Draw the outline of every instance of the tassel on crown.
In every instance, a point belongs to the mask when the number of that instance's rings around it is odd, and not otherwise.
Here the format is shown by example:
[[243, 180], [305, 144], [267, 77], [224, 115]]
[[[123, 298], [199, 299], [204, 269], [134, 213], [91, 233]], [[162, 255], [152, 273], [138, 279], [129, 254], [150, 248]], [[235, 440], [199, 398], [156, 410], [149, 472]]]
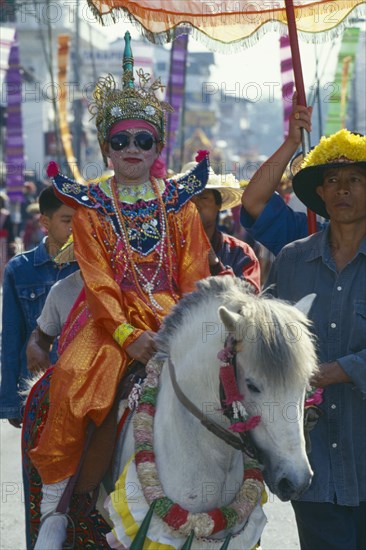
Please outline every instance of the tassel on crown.
[[158, 131], [161, 141], [165, 143], [166, 112], [172, 112], [173, 108], [168, 103], [161, 101], [156, 97], [155, 92], [164, 89], [160, 78], [150, 83], [151, 77], [141, 69], [136, 71], [139, 81], [139, 87], [135, 87], [133, 74], [134, 62], [132, 54], [130, 32], [125, 32], [125, 49], [123, 59], [122, 89], [119, 89], [113, 76], [109, 74], [105, 77], [100, 77], [93, 94], [94, 101], [90, 104], [89, 109], [92, 115], [96, 117], [96, 124], [98, 132], [98, 139], [101, 146], [107, 140], [110, 128], [117, 122], [128, 119], [143, 120], [152, 124]]

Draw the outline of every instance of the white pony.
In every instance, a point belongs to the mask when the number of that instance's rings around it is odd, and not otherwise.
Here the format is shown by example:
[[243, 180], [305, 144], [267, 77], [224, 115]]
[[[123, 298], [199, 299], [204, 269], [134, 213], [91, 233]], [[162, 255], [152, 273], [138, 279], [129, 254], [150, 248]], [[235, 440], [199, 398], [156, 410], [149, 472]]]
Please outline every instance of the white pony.
[[[244, 470], [258, 472], [247, 452], [232, 447], [233, 441], [241, 442], [240, 437], [227, 429], [232, 422], [222, 412], [224, 401], [220, 397], [220, 384], [231, 355], [235, 355], [237, 388], [229, 389], [226, 381], [226, 394], [232, 391], [244, 399], [236, 408], [241, 420], [260, 422], [250, 432], [252, 440], [259, 451], [267, 486], [282, 500], [296, 499], [310, 485], [312, 474], [305, 450], [303, 415], [305, 391], [311, 376], [316, 371], [316, 355], [308, 321], [303, 312], [287, 303], [267, 297], [254, 295], [241, 280], [230, 277], [211, 277], [197, 284], [198, 290], [185, 296], [166, 319], [157, 339], [159, 353], [149, 365], [145, 389], [147, 397], [135, 416], [135, 435], [131, 424], [127, 430], [117, 474], [116, 489], [107, 500], [107, 508], [115, 528], [107, 540], [113, 548], [142, 548], [142, 543], [131, 542], [151, 503], [160, 499], [148, 529], [144, 548], [180, 549], [190, 533], [193, 540], [186, 548], [213, 550], [217, 548], [250, 549], [257, 543], [266, 520], [260, 504], [263, 485], [255, 475], [243, 482]], [[158, 391], [156, 404], [150, 404], [149, 395]], [[212, 433], [210, 422], [219, 427], [218, 435]], [[142, 461], [132, 459], [135, 447], [136, 457], [141, 453]], [[219, 523], [224, 515], [227, 522]]]

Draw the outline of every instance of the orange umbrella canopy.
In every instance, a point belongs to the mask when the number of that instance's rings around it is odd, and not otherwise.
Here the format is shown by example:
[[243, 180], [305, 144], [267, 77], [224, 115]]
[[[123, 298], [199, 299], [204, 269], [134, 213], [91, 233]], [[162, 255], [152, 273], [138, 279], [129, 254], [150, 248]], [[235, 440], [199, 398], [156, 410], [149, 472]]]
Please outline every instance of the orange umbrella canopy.
[[[138, 24], [145, 35], [153, 42], [168, 42], [176, 37], [180, 29], [189, 27], [191, 32], [208, 44], [213, 43], [226, 45], [238, 43], [248, 46], [258, 34], [287, 24], [285, 0], [128, 0], [88, 0], [89, 5], [96, 16], [105, 24], [127, 17]], [[341, 0], [336, 2], [332, 0], [294, 0], [294, 6], [297, 29], [299, 33], [312, 35], [331, 31], [346, 21], [356, 7], [365, 14], [365, 0]]]

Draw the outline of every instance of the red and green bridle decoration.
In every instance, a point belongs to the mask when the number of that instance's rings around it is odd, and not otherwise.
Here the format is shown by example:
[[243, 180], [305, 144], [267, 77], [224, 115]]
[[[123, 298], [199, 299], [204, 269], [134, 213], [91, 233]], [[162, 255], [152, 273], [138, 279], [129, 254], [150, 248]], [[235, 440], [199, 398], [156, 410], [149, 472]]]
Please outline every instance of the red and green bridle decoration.
[[236, 354], [236, 341], [230, 334], [226, 339], [224, 348], [219, 352], [217, 357], [222, 363], [219, 375], [225, 397], [223, 402], [225, 406], [225, 413], [232, 423], [229, 427], [230, 430], [237, 433], [244, 433], [249, 431], [257, 426], [261, 420], [261, 416], [251, 416], [247, 411], [243, 403], [244, 397], [239, 391], [237, 383], [234, 361]]

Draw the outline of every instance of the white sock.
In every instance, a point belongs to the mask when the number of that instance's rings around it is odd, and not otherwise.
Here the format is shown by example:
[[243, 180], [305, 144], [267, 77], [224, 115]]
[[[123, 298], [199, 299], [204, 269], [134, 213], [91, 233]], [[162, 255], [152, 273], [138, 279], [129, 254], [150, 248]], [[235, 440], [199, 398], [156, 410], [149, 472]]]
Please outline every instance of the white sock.
[[65, 541], [67, 537], [67, 530], [68, 520], [66, 515], [57, 513], [46, 517], [44, 521], [41, 525], [40, 529], [34, 549], [35, 550], [62, 550]]
[[41, 515], [41, 525], [34, 550], [61, 550], [67, 535], [67, 526], [68, 522], [66, 514], [56, 513], [56, 509], [69, 480], [68, 478], [57, 483], [51, 484], [44, 484], [42, 488]]

